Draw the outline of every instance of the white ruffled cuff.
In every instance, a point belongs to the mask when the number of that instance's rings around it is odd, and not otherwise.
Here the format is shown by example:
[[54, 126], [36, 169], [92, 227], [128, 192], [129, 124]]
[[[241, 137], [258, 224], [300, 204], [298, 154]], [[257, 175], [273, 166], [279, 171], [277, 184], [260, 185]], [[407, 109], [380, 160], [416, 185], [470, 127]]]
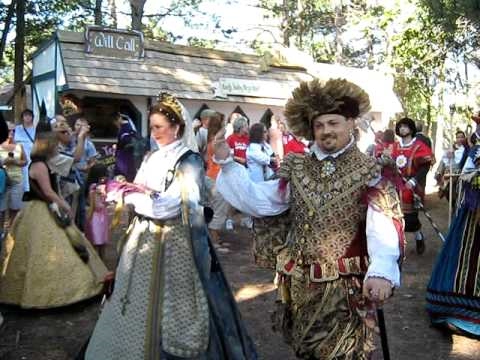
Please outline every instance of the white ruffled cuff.
[[376, 277], [383, 278], [391, 282], [392, 287], [400, 287], [400, 271], [398, 263], [396, 257], [376, 257], [370, 259], [370, 264], [366, 275], [365, 280], [371, 277]]

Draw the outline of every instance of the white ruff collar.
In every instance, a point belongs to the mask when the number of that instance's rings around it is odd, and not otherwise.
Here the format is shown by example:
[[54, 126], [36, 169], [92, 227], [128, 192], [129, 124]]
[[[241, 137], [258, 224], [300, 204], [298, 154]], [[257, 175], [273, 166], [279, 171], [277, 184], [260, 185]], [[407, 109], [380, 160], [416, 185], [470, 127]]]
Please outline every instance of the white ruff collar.
[[343, 148], [333, 153], [327, 153], [321, 150], [319, 146], [318, 146], [316, 142], [312, 145], [310, 149], [313, 154], [315, 154], [315, 155], [318, 160], [322, 160], [328, 157], [331, 157], [336, 158], [342, 154], [355, 144], [355, 140], [352, 135], [350, 142]]
[[407, 143], [404, 144], [403, 142], [403, 138], [400, 138], [400, 146], [403, 147], [407, 147], [411, 146], [416, 139], [416, 137], [413, 137], [411, 141]]

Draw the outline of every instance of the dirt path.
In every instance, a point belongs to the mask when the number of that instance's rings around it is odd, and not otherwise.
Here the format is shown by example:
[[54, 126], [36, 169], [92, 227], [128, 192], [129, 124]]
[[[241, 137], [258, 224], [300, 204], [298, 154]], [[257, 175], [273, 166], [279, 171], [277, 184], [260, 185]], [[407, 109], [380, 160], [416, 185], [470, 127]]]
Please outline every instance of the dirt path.
[[[431, 268], [440, 247], [440, 240], [435, 236], [425, 219], [424, 228], [427, 239], [427, 251], [420, 257], [415, 254], [413, 240], [407, 246], [407, 259], [403, 271], [403, 285], [389, 304], [384, 307], [392, 360], [404, 360], [411, 359], [426, 360], [435, 359], [472, 360], [480, 358], [480, 342], [459, 336], [448, 336], [430, 327], [424, 308], [425, 287], [430, 275]], [[23, 311], [13, 307], [1, 306], [0, 311], [5, 315], [5, 324], [0, 330], [0, 360], [62, 360], [71, 359], [93, 329], [98, 311], [98, 299], [77, 305], [49, 311]], [[254, 267], [250, 253], [251, 240], [248, 231], [242, 231], [226, 234], [226, 238], [232, 251], [228, 254], [221, 255], [222, 263], [229, 279], [250, 334], [255, 341], [261, 359], [268, 360], [278, 359], [287, 360], [295, 360], [294, 355], [283, 342], [281, 336], [271, 331], [270, 316], [275, 296], [271, 272]], [[427, 203], [433, 216], [445, 231], [447, 224], [446, 204], [431, 197]], [[110, 256], [108, 263], [112, 266], [114, 259]], [[374, 357], [381, 359], [380, 353]]]

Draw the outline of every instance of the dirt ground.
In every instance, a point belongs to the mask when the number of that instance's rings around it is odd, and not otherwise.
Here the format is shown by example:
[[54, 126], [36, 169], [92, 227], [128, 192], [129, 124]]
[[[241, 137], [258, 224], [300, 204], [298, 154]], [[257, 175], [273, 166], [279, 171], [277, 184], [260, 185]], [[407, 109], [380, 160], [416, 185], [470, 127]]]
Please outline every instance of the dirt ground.
[[[429, 326], [429, 321], [424, 309], [425, 286], [428, 281], [433, 263], [442, 243], [424, 218], [423, 224], [427, 241], [427, 251], [421, 256], [416, 255], [413, 240], [407, 246], [407, 258], [403, 271], [403, 283], [401, 288], [397, 290], [394, 297], [384, 308], [391, 355], [392, 360], [418, 359], [422, 360], [437, 359], [472, 360], [480, 358], [480, 342], [465, 337], [447, 335]], [[61, 360], [72, 359], [92, 331], [99, 311], [99, 299], [93, 299], [76, 305], [48, 311], [26, 311], [13, 307], [0, 306], [0, 310], [6, 319], [0, 331], [0, 360]], [[250, 334], [256, 343], [260, 359], [271, 360], [275, 359], [294, 360], [295, 356], [283, 342], [280, 335], [272, 332], [270, 322], [270, 316], [275, 295], [272, 279], [272, 274], [268, 271], [254, 266], [251, 254], [251, 237], [246, 229], [239, 229], [224, 235], [229, 245], [230, 253], [220, 255], [224, 269], [229, 279]], [[448, 224], [446, 202], [437, 200], [434, 196], [429, 196], [427, 203], [432, 215], [445, 233]], [[112, 267], [115, 262], [113, 249], [110, 249], [107, 264]], [[375, 359], [382, 359], [381, 351], [377, 352]]]

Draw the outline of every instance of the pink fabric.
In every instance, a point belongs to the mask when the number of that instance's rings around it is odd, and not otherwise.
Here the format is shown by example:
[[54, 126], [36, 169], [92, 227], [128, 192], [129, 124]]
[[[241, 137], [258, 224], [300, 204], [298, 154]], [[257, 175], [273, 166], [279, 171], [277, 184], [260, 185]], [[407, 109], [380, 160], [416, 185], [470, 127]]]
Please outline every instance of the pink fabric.
[[92, 184], [89, 190], [90, 199], [94, 199], [94, 203], [89, 205], [94, 207], [91, 217], [87, 219], [85, 233], [89, 241], [94, 245], [102, 245], [109, 244], [110, 242], [109, 220], [107, 212], [106, 193], [106, 185], [101, 184], [97, 186], [97, 184]]

